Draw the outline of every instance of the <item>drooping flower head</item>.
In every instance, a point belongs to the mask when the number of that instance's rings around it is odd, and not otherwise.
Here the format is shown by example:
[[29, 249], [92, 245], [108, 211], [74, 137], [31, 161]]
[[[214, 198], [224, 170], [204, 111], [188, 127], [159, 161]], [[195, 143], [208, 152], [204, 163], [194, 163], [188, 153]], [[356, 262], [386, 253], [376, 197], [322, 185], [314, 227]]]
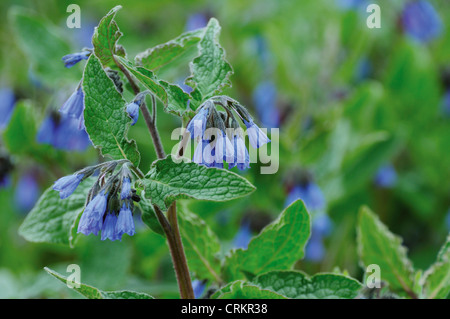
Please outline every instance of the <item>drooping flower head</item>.
[[66, 55], [62, 57], [62, 59], [66, 68], [70, 68], [82, 60], [87, 60], [93, 51], [87, 50], [85, 51], [79, 52]]
[[66, 101], [62, 106], [59, 111], [60, 113], [74, 118], [79, 119], [82, 114], [84, 110], [84, 95], [81, 86], [81, 82], [78, 87]]
[[440, 36], [443, 30], [443, 27], [441, 19], [432, 4], [428, 1], [422, 0], [411, 1], [406, 4], [401, 15], [401, 20], [404, 31], [409, 37], [421, 43], [426, 43]]
[[[228, 163], [228, 168], [231, 169], [236, 166], [241, 170], [249, 168], [250, 159], [241, 128], [235, 116], [236, 113], [242, 121], [242, 123], [246, 125], [250, 143], [254, 148], [258, 148], [271, 141], [266, 134], [256, 125], [248, 112], [244, 107], [228, 97], [218, 96], [208, 100], [197, 109], [197, 112], [185, 129], [190, 133], [191, 138], [197, 142], [193, 158], [194, 162], [211, 167], [224, 168], [224, 162]], [[225, 111], [216, 110], [216, 106], [222, 107]]]

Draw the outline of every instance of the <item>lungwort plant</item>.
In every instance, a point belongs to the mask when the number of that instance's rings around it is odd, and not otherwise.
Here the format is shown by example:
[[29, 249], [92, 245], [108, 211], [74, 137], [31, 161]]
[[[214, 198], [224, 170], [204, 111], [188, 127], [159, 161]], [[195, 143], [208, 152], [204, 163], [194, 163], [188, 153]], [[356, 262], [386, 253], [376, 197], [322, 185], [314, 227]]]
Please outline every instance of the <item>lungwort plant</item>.
[[[135, 220], [138, 215], [148, 227], [165, 238], [169, 247], [181, 298], [194, 298], [193, 278], [208, 286], [204, 296], [212, 298], [366, 298], [360, 282], [339, 271], [308, 276], [294, 267], [304, 256], [305, 247], [310, 237], [311, 222], [309, 213], [301, 200], [295, 200], [270, 224], [249, 242], [246, 248], [233, 249], [224, 255], [219, 239], [206, 222], [188, 208], [184, 200], [227, 201], [245, 196], [255, 191], [255, 187], [237, 173], [250, 167], [249, 148], [256, 149], [271, 141], [265, 132], [257, 126], [257, 122], [243, 105], [229, 96], [221, 95], [224, 89], [231, 86], [232, 67], [225, 58], [225, 51], [218, 43], [220, 28], [218, 21], [212, 18], [204, 28], [184, 33], [172, 40], [144, 51], [131, 60], [119, 42], [122, 35], [114, 18], [121, 7], [117, 6], [101, 19], [92, 38], [93, 47], [61, 58], [68, 69], [78, 63], [85, 63], [82, 79], [74, 85], [74, 92], [60, 110], [59, 116], [74, 123], [73, 129], [87, 132], [91, 143], [108, 160], [59, 178], [41, 197], [20, 228], [21, 235], [30, 241], [75, 245], [79, 236], [98, 236], [98, 240], [121, 240], [136, 233]], [[390, 287], [390, 296], [409, 297], [445, 297], [449, 292], [449, 244], [443, 248], [435, 265], [424, 273], [414, 270], [397, 238], [368, 210], [362, 210], [360, 218], [358, 237], [362, 267], [377, 263], [381, 269], [381, 281]], [[158, 103], [164, 111], [180, 118], [183, 125], [181, 139], [172, 154], [166, 155], [166, 146], [162, 144], [157, 125]], [[127, 136], [140, 116], [144, 119], [157, 156], [150, 168], [140, 167], [140, 152], [148, 151]], [[189, 64], [191, 74], [181, 87], [155, 75], [161, 67], [167, 68], [193, 49], [197, 55]], [[148, 294], [129, 291], [106, 291], [81, 283], [73, 288], [87, 298], [153, 298]], [[67, 278], [46, 267], [48, 273], [66, 283]], [[186, 157], [191, 142], [196, 144], [192, 159]], [[53, 126], [42, 130], [42, 137], [48, 137], [54, 130]], [[230, 170], [236, 166], [236, 173]], [[249, 142], [246, 147], [246, 134]]]

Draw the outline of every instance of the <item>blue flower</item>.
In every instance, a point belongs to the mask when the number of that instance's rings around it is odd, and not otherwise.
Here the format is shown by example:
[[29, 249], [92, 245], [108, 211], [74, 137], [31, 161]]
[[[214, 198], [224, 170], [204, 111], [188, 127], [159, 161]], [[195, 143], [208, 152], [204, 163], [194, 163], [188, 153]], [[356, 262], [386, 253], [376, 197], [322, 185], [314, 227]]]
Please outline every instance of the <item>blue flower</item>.
[[85, 174], [72, 174], [74, 175], [65, 176], [59, 179], [55, 182], [52, 189], [60, 192], [60, 199], [64, 199], [70, 196], [75, 190], [83, 179], [84, 175]]
[[190, 132], [191, 136], [191, 140], [192, 139], [199, 137], [203, 137], [206, 127], [207, 119], [209, 112], [209, 107], [202, 107], [197, 113], [188, 124], [186, 129]]
[[309, 182], [304, 185], [297, 185], [292, 188], [287, 197], [286, 202], [286, 206], [290, 205], [293, 202], [298, 199], [301, 199], [304, 203], [309, 211], [320, 211], [324, 209], [326, 205], [325, 198], [322, 191], [318, 185], [313, 182]]
[[428, 42], [439, 36], [443, 30], [442, 22], [438, 14], [431, 3], [428, 1], [421, 0], [417, 1], [414, 1], [407, 3], [403, 11], [401, 19], [405, 33], [413, 39], [419, 42], [424, 43]]
[[237, 166], [239, 170], [244, 170], [248, 168], [250, 168], [250, 163], [249, 154], [244, 141], [240, 135], [236, 134], [233, 138], [234, 152], [234, 157], [232, 162], [228, 162], [229, 164], [229, 169], [233, 168], [233, 167]]
[[382, 188], [390, 188], [394, 186], [397, 180], [397, 174], [393, 165], [389, 164], [386, 164], [379, 168], [375, 176], [374, 181], [376, 185]]
[[321, 236], [317, 236], [313, 234], [312, 235], [305, 248], [305, 260], [311, 261], [314, 262], [318, 262], [322, 260], [324, 258], [325, 254], [325, 249], [322, 238]]
[[132, 193], [131, 190], [131, 182], [129, 177], [125, 177], [122, 181], [122, 185], [120, 197], [122, 201], [123, 200], [131, 198]]
[[52, 112], [45, 118], [40, 127], [37, 134], [37, 141], [40, 143], [53, 145], [55, 148], [65, 150], [84, 151], [91, 143], [88, 135], [85, 130], [79, 130], [79, 119], [74, 118], [63, 114], [62, 115], [56, 112]]
[[250, 143], [252, 147], [256, 149], [260, 147], [269, 142], [270, 142], [270, 140], [264, 132], [250, 119], [248, 123], [244, 118], [244, 124], [246, 125]]
[[102, 231], [103, 216], [106, 210], [107, 204], [107, 195], [105, 191], [102, 191], [94, 197], [88, 204], [85, 209], [80, 219], [78, 227], [78, 233], [82, 233], [87, 236], [92, 232], [96, 236], [101, 229]]
[[66, 101], [62, 106], [59, 111], [60, 113], [74, 118], [79, 119], [82, 114], [84, 110], [84, 95], [81, 86], [81, 84], [72, 94]]
[[129, 206], [124, 203], [123, 203], [122, 207], [120, 210], [116, 225], [115, 231], [120, 240], [122, 236], [125, 233], [131, 236], [135, 235], [135, 226], [131, 210]]
[[27, 173], [22, 175], [17, 184], [15, 191], [14, 199], [16, 205], [21, 211], [26, 212], [30, 211], [33, 207], [38, 199], [40, 194], [39, 186], [37, 181], [35, 177], [32, 173]]
[[120, 239], [116, 231], [116, 227], [118, 219], [118, 218], [115, 213], [108, 212], [110, 213], [107, 213], [102, 226], [101, 233], [101, 240], [104, 240], [109, 239], [113, 241]]
[[197, 280], [193, 280], [192, 282], [192, 286], [195, 298], [198, 299], [202, 296], [205, 290], [206, 285], [204, 281]]
[[206, 26], [208, 22], [207, 17], [202, 13], [196, 13], [189, 16], [185, 26], [185, 31], [191, 31], [202, 28]]
[[215, 151], [212, 144], [210, 140], [204, 139], [198, 143], [198, 144], [195, 150], [193, 158], [193, 162], [204, 165], [208, 166], [213, 164], [215, 160]]
[[138, 101], [134, 101], [130, 103], [129, 103], [126, 108], [126, 111], [131, 119], [133, 120], [131, 124], [131, 125], [135, 125], [138, 119], [139, 115], [139, 107], [140, 109], [139, 103]]
[[88, 59], [91, 53], [90, 51], [84, 51], [82, 52], [74, 53], [63, 56], [62, 59], [64, 62], [66, 68], [70, 68], [82, 60], [84, 60]]
[[14, 107], [16, 99], [15, 98], [14, 92], [8, 87], [2, 87], [0, 90], [0, 130], [4, 129], [7, 125], [13, 112]]
[[313, 215], [312, 228], [312, 232], [319, 235], [319, 236], [326, 237], [331, 233], [333, 226], [333, 224], [331, 220], [327, 214], [322, 212], [314, 216]]
[[252, 237], [252, 233], [250, 227], [250, 223], [248, 222], [244, 222], [240, 227], [236, 235], [233, 240], [233, 244], [234, 248], [239, 248], [246, 249]]
[[279, 127], [280, 121], [280, 113], [276, 106], [277, 102], [277, 91], [275, 85], [272, 81], [265, 81], [258, 84], [253, 93], [253, 102], [263, 125], [268, 128]]

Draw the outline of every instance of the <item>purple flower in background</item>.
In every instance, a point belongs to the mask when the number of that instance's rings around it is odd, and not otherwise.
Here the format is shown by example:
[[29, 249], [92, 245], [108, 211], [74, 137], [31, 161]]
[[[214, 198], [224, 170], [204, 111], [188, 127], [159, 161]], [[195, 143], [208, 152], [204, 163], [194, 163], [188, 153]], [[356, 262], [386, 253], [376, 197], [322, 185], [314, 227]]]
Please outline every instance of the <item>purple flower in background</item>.
[[202, 13], [196, 13], [189, 16], [185, 26], [185, 31], [191, 31], [205, 27], [207, 25], [208, 21], [207, 16]]
[[336, 0], [336, 3], [339, 8], [346, 10], [365, 10], [369, 2], [367, 1], [369, 0]]
[[75, 190], [83, 179], [84, 175], [85, 174], [72, 174], [74, 175], [70, 175], [62, 177], [55, 182], [52, 188], [55, 190], [60, 192], [60, 199], [64, 199], [70, 196]]
[[285, 206], [289, 205], [297, 199], [301, 199], [305, 204], [307, 208], [310, 212], [315, 211], [320, 211], [325, 209], [326, 203], [325, 198], [321, 189], [316, 183], [312, 182], [308, 182], [306, 183], [294, 186], [290, 191], [286, 200]]
[[203, 294], [205, 290], [206, 286], [205, 282], [200, 280], [193, 280], [192, 282], [192, 286], [194, 294], [195, 299], [199, 299]]
[[255, 89], [252, 96], [254, 105], [263, 126], [269, 128], [279, 127], [280, 121], [280, 115], [279, 111], [276, 106], [277, 102], [277, 92], [275, 84], [271, 81], [264, 81], [259, 84]]
[[420, 0], [418, 1], [412, 1], [406, 4], [402, 13], [401, 20], [403, 28], [406, 34], [416, 41], [423, 43], [429, 42], [439, 36], [443, 31], [443, 27], [441, 19], [433, 6], [429, 1]]
[[19, 180], [16, 186], [15, 192], [14, 199], [16, 205], [21, 211], [26, 212], [30, 211], [33, 207], [38, 199], [40, 194], [39, 186], [34, 174], [30, 173], [25, 173], [27, 174], [22, 175]]
[[91, 53], [91, 51], [82, 51], [84, 52], [79, 52], [66, 55], [62, 57], [62, 59], [64, 63], [66, 68], [70, 68], [82, 60], [87, 60], [89, 57]]
[[356, 69], [355, 71], [354, 78], [356, 82], [360, 82], [366, 79], [371, 75], [372, 71], [372, 65], [370, 61], [367, 57], [362, 57], [357, 63]]
[[389, 164], [385, 164], [379, 168], [375, 176], [374, 181], [376, 185], [382, 188], [390, 188], [394, 186], [397, 180], [397, 174], [393, 165]]
[[16, 99], [13, 90], [8, 87], [3, 87], [1, 88], [0, 89], [0, 130], [4, 129], [8, 124], [13, 111]]
[[329, 236], [332, 230], [333, 226], [333, 224], [331, 220], [327, 214], [322, 212], [323, 213], [318, 213], [317, 215], [313, 216], [312, 227], [312, 232], [320, 236], [325, 237]]
[[305, 248], [305, 260], [315, 262], [319, 262], [324, 258], [325, 254], [326, 251], [324, 246], [322, 237], [313, 233], [312, 233], [311, 237], [308, 242]]
[[233, 240], [233, 244], [234, 248], [239, 248], [246, 249], [252, 237], [252, 233], [250, 227], [250, 223], [248, 222], [243, 222], [240, 227], [236, 235]]
[[450, 117], [450, 90], [447, 90], [444, 95], [442, 99], [441, 105], [442, 113], [445, 116]]
[[37, 133], [37, 142], [44, 144], [49, 144], [58, 149], [72, 151], [83, 151], [91, 144], [89, 137], [84, 129], [80, 130], [79, 127], [79, 119], [56, 112], [51, 112], [43, 121]]

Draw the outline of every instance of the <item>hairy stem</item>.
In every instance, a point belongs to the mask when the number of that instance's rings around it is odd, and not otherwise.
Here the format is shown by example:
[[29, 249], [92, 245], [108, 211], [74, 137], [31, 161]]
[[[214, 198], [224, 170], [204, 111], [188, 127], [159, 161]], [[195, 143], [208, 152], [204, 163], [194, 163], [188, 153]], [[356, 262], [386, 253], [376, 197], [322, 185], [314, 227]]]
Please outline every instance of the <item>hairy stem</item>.
[[181, 297], [183, 299], [195, 299], [188, 267], [178, 226], [176, 214], [176, 204], [173, 202], [168, 211], [168, 221], [160, 209], [155, 204], [154, 208], [158, 219], [166, 235], [176, 275]]

